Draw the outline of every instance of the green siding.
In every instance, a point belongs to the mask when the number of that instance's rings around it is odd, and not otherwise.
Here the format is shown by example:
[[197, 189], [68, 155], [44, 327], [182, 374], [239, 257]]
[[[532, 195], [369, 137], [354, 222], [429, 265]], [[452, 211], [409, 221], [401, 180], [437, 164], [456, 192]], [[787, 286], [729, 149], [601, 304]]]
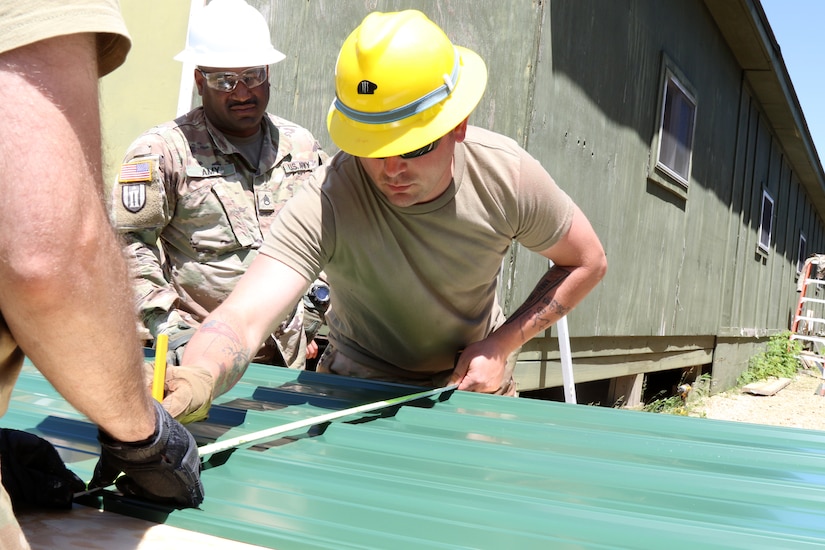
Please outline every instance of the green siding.
[[[340, 44], [370, 10], [421, 9], [445, 29], [455, 43], [472, 48], [486, 60], [490, 75], [488, 88], [470, 122], [512, 136], [538, 158], [587, 215], [604, 244], [610, 266], [605, 280], [568, 316], [575, 364], [596, 349], [612, 348], [599, 369], [604, 379], [638, 368], [636, 338], [652, 338], [648, 353], [655, 354], [680, 338], [693, 338], [703, 360], [746, 366], [738, 352], [727, 358], [717, 355], [740, 344], [749, 350], [752, 342], [786, 328], [795, 302], [795, 269], [799, 230], [806, 232], [809, 253], [820, 253], [825, 245], [823, 173], [817, 157], [806, 152], [807, 129], [799, 127], [799, 108], [756, 0], [565, 0], [501, 2], [462, 0], [350, 3], [327, 0], [252, 0], [271, 24], [274, 43], [288, 58], [273, 67], [270, 110], [311, 129], [329, 152], [335, 152], [324, 123], [334, 91], [333, 69]], [[104, 81], [104, 105], [110, 170], [121, 149], [142, 130], [173, 115], [180, 67], [171, 58], [183, 45], [186, 4], [139, 3], [127, 0], [123, 6], [136, 44], [126, 66]], [[675, 193], [649, 177], [655, 148], [664, 58], [682, 74], [697, 97], [697, 121], [689, 189]], [[515, 310], [547, 266], [545, 260], [516, 246], [504, 263], [499, 295], [507, 312]], [[554, 330], [528, 344], [518, 368], [521, 390], [555, 383], [560, 364], [543, 362], [558, 351]], [[774, 231], [768, 255], [756, 252], [763, 185], [775, 199]], [[678, 367], [696, 366], [681, 362], [697, 357], [675, 353]], [[718, 350], [713, 340], [718, 337], [730, 339]], [[151, 67], [159, 67], [159, 74], [147, 79]], [[116, 91], [109, 85], [117, 80], [125, 85]], [[165, 85], [142, 88], [156, 81]]]

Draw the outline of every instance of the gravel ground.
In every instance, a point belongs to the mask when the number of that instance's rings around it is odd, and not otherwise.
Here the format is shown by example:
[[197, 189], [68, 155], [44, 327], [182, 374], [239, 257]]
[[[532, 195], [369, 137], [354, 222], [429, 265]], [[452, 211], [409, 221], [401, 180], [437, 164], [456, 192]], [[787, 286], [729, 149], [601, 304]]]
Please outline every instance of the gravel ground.
[[815, 392], [823, 381], [817, 369], [800, 371], [790, 384], [772, 396], [763, 396], [744, 393], [739, 388], [712, 396], [701, 398], [690, 406], [691, 416], [704, 416], [708, 418], [744, 422], [820, 430], [825, 430], [825, 397], [819, 395]]

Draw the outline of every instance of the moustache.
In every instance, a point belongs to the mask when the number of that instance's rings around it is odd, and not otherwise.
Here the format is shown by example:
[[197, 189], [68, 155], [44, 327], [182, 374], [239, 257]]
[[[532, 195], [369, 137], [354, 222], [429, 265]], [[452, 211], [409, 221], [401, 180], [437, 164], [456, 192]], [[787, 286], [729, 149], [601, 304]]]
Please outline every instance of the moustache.
[[258, 102], [254, 99], [249, 99], [251, 100], [243, 101], [237, 101], [229, 103], [228, 106], [230, 108], [237, 106], [242, 106], [240, 107], [247, 106], [257, 106]]

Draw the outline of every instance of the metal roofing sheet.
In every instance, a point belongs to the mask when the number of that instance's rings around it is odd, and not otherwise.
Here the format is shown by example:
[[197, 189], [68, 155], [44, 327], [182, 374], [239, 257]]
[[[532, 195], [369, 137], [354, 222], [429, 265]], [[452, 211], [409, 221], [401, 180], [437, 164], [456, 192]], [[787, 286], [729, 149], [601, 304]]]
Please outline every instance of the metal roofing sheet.
[[[383, 411], [354, 416], [252, 447], [215, 455], [205, 465], [202, 477], [207, 497], [200, 509], [174, 510], [125, 499], [111, 493], [85, 502], [105, 509], [250, 544], [283, 549], [334, 548], [663, 548], [813, 548], [825, 544], [825, 432], [672, 416], [588, 406], [456, 392], [443, 401], [429, 399]], [[189, 426], [200, 445], [420, 389], [262, 366], [252, 365], [240, 383], [217, 401], [208, 421]], [[96, 429], [68, 405], [32, 367], [26, 367], [15, 389], [11, 408], [1, 425], [35, 432], [55, 443], [70, 468], [88, 481], [96, 460]]]

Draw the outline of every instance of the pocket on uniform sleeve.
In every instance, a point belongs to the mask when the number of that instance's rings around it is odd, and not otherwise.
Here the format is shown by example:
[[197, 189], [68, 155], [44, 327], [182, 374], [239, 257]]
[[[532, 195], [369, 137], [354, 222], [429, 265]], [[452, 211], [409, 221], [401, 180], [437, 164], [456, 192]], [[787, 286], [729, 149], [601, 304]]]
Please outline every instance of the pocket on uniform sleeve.
[[158, 156], [135, 158], [122, 164], [114, 187], [112, 191], [112, 209], [115, 227], [120, 230], [131, 230], [152, 228], [161, 226], [168, 222], [168, 206], [165, 190], [158, 170]]

